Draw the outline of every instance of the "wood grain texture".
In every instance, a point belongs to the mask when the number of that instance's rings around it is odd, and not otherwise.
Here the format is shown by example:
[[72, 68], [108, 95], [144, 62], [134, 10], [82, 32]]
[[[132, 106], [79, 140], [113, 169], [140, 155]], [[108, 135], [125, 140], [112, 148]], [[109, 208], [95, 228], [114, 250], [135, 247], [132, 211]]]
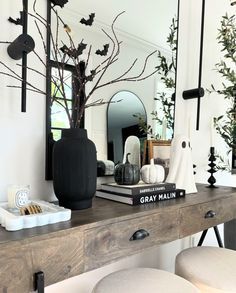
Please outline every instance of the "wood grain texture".
[[18, 245], [5, 245], [1, 246], [0, 255], [0, 292], [3, 293], [18, 293], [16, 292], [23, 293], [30, 292], [32, 274], [28, 273], [31, 272], [31, 260], [29, 252], [24, 246]]
[[151, 204], [132, 206], [99, 198], [94, 198], [92, 208], [72, 212], [72, 218], [70, 221], [39, 227], [12, 232], [8, 232], [4, 228], [0, 227], [0, 244], [12, 241], [21, 240], [34, 237], [38, 235], [46, 235], [64, 230], [80, 227], [85, 229], [102, 226], [108, 224], [130, 219], [136, 217], [154, 214], [159, 212], [163, 212], [179, 209], [186, 206], [208, 202], [213, 200], [226, 198], [232, 195], [236, 197], [236, 188], [230, 187], [222, 187], [215, 189], [206, 188], [205, 185], [197, 185], [198, 193], [194, 194], [189, 194], [184, 198], [174, 199], [167, 201], [159, 202]]
[[[119, 259], [148, 248], [157, 245], [181, 238], [223, 222], [236, 218], [236, 188], [226, 187], [220, 187], [216, 189], [210, 189], [198, 184], [198, 193], [186, 195], [186, 197], [172, 200], [136, 206], [131, 206], [95, 197], [92, 208], [86, 210], [72, 211], [72, 220], [65, 222], [13, 232], [9, 232], [0, 227], [0, 293], [27, 293], [33, 290], [33, 276], [35, 272], [42, 270], [45, 274], [45, 281], [46, 285], [57, 282]], [[129, 239], [135, 231], [142, 228], [149, 232], [150, 236], [142, 240], [129, 242]], [[216, 211], [216, 217], [211, 219], [205, 219], [204, 215], [209, 210]]]
[[[226, 222], [235, 218], [236, 216], [236, 197], [234, 196], [227, 197], [229, 198], [215, 200], [200, 204], [182, 208], [180, 210], [180, 238], [196, 233], [209, 228], [217, 225], [223, 222]], [[205, 216], [208, 211], [212, 211], [215, 212], [215, 216], [212, 218], [205, 218]]]
[[29, 243], [28, 248], [29, 248], [32, 260], [32, 266], [33, 272], [43, 271], [45, 275], [45, 284], [49, 285], [74, 276], [78, 275], [84, 271], [83, 246], [83, 232], [74, 231], [73, 233], [64, 233], [64, 235], [57, 236], [52, 238], [36, 241], [33, 243]]
[[[128, 221], [124, 221], [110, 225], [106, 225], [98, 228], [94, 228], [86, 231], [84, 236], [85, 238], [85, 271], [93, 269], [109, 263], [120, 258], [125, 255], [126, 256], [142, 251], [144, 249], [163, 243], [171, 241], [178, 238], [178, 215], [176, 210], [168, 213], [159, 213], [151, 216], [139, 217]], [[138, 230], [145, 229], [149, 234], [149, 236], [141, 240], [130, 241], [131, 236]]]
[[46, 286], [79, 274], [84, 271], [83, 248], [83, 235], [81, 231], [77, 231], [72, 234], [67, 232], [59, 233], [59, 235], [50, 237], [36, 237], [29, 240], [19, 242], [17, 241], [7, 244], [1, 245], [0, 258], [0, 292], [15, 293], [24, 293], [33, 291], [33, 287], [34, 281], [33, 277], [35, 272], [43, 271], [45, 276], [45, 284]]

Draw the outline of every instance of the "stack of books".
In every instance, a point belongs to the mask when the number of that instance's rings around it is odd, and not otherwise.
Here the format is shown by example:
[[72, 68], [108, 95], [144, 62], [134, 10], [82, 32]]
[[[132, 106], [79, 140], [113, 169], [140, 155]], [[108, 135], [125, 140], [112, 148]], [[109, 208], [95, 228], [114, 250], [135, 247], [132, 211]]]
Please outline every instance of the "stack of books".
[[101, 189], [96, 191], [96, 196], [102, 198], [124, 203], [131, 205], [137, 205], [156, 202], [160, 201], [173, 199], [185, 196], [185, 189], [176, 189], [175, 183], [167, 183], [151, 184], [139, 183], [135, 185], [119, 185], [115, 183], [109, 183], [107, 184], [101, 184]]

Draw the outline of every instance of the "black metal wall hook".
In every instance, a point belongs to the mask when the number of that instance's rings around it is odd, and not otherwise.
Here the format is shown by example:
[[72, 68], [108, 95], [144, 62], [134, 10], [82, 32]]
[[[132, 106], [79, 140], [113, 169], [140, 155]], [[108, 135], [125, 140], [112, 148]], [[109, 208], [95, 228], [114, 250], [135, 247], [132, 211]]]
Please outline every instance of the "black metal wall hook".
[[197, 88], [184, 91], [183, 92], [182, 96], [184, 100], [190, 99], [203, 97], [205, 92], [203, 88], [201, 87], [199, 88]]
[[41, 271], [40, 271], [34, 274], [34, 290], [38, 293], [44, 293], [45, 284], [44, 283], [44, 273]]

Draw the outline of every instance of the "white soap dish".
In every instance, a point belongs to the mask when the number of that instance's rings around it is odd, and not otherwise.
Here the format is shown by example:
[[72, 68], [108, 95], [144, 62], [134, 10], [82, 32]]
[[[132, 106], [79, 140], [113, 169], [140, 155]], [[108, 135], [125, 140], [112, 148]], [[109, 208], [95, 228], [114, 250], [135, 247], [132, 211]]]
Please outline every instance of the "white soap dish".
[[38, 200], [34, 200], [30, 203], [40, 205], [43, 212], [42, 213], [27, 215], [20, 215], [19, 209], [15, 209], [9, 208], [7, 202], [0, 203], [0, 223], [6, 230], [11, 231], [15, 231], [27, 228], [30, 228], [38, 226], [42, 226], [70, 220], [71, 216], [71, 210], [56, 205], [45, 201]]

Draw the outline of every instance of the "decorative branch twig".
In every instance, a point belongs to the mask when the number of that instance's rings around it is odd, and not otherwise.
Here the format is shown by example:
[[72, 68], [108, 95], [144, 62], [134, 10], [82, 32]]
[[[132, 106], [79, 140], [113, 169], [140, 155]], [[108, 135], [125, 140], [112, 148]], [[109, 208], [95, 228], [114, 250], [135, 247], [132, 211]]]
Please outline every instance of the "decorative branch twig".
[[[114, 19], [111, 25], [111, 34], [102, 29], [102, 31], [112, 45], [103, 45], [104, 49], [94, 51], [98, 54], [106, 57], [89, 71], [90, 60], [92, 52], [92, 44], [88, 45], [82, 40], [77, 46], [74, 42], [70, 34], [71, 29], [67, 25], [60, 16], [54, 6], [51, 8], [55, 16], [55, 30], [53, 34], [51, 25], [48, 25], [46, 20], [41, 14], [37, 12], [37, 0], [33, 0], [33, 13], [27, 13], [33, 18], [46, 55], [47, 49], [41, 28], [45, 29], [50, 36], [52, 46], [51, 51], [54, 61], [54, 66], [57, 70], [57, 76], [52, 75], [51, 79], [54, 89], [51, 98], [51, 103], [55, 102], [62, 106], [65, 110], [71, 128], [79, 127], [84, 113], [85, 108], [107, 104], [103, 99], [99, 99], [90, 103], [88, 102], [93, 94], [100, 88], [120, 82], [135, 82], [144, 80], [157, 73], [157, 68], [146, 74], [147, 65], [149, 60], [157, 51], [154, 51], [146, 56], [138, 74], [129, 76], [130, 73], [137, 63], [137, 58], [129, 65], [125, 71], [116, 77], [109, 80], [104, 80], [105, 76], [108, 71], [115, 63], [119, 61], [122, 43], [119, 39], [116, 32], [115, 27], [118, 20], [124, 12], [119, 13]], [[74, 70], [71, 77], [73, 90], [76, 90], [72, 103], [72, 109], [69, 103], [66, 94], [66, 88], [69, 88], [65, 74], [67, 64], [73, 64]], [[0, 72], [0, 74], [4, 74], [21, 82], [21, 77], [9, 67], [2, 62], [1, 63], [9, 73]], [[62, 49], [60, 46], [59, 33], [62, 27], [68, 39], [68, 44], [62, 43]], [[39, 93], [46, 94], [41, 89], [27, 81], [27, 89]], [[36, 57], [46, 69], [47, 65], [43, 57], [34, 50], [33, 52]], [[95, 14], [91, 14], [88, 21], [81, 21], [81, 24], [92, 25], [94, 20]], [[29, 66], [28, 69], [45, 78], [45, 74], [40, 71]], [[92, 86], [88, 93], [85, 89], [89, 82], [93, 82]], [[87, 54], [86, 58], [80, 57], [86, 48]], [[18, 86], [10, 86], [14, 88], [18, 88]], [[0, 42], [4, 44], [9, 42]], [[81, 96], [84, 99], [81, 101]]]

